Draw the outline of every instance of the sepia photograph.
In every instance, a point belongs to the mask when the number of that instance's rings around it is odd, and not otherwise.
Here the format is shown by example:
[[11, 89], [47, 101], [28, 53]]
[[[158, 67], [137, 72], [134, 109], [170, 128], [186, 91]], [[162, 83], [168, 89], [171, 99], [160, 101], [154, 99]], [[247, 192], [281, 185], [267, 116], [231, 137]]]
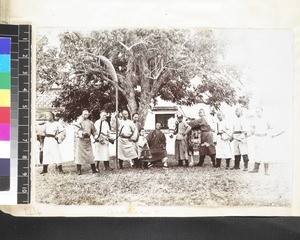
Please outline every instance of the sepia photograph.
[[36, 35], [36, 82], [34, 146], [35, 150], [34, 169], [35, 201], [42, 204], [65, 205], [125, 206], [130, 205], [148, 207], [158, 206], [213, 207], [291, 207], [293, 188], [293, 33], [289, 30], [245, 29], [161, 28], [74, 29], [50, 28], [38, 28]]

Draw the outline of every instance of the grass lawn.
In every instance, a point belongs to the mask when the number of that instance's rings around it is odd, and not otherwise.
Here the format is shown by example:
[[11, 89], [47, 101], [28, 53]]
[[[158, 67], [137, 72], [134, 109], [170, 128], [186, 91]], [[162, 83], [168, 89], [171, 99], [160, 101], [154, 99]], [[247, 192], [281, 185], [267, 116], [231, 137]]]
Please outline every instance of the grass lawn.
[[[133, 204], [137, 206], [287, 206], [291, 204], [292, 189], [291, 178], [291, 170], [286, 162], [270, 164], [270, 176], [264, 175], [262, 165], [258, 174], [253, 174], [239, 170], [225, 170], [225, 160], [222, 160], [222, 166], [220, 169], [212, 168], [210, 160], [206, 159], [203, 167], [177, 167], [172, 155], [168, 157], [170, 162], [168, 170], [158, 166], [147, 170], [139, 169], [133, 169], [129, 167], [129, 163], [124, 162], [124, 169], [120, 170], [115, 169], [113, 172], [104, 171], [102, 162], [100, 174], [92, 174], [89, 164], [82, 167], [82, 175], [78, 176], [76, 173], [76, 166], [73, 162], [63, 163], [65, 174], [58, 174], [53, 166], [49, 166], [48, 173], [40, 176], [41, 166], [36, 167], [36, 200], [41, 203], [48, 203], [62, 205], [124, 205]], [[111, 159], [111, 166], [115, 168], [115, 161]], [[249, 169], [253, 169], [253, 163], [250, 163]], [[233, 165], [233, 159], [230, 164]]]

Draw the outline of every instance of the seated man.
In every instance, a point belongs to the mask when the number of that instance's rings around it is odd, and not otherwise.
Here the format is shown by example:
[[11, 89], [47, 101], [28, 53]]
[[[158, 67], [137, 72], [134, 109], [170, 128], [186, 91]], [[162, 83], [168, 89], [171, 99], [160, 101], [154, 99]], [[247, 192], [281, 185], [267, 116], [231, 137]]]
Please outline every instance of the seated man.
[[156, 129], [149, 133], [146, 138], [149, 146], [152, 157], [153, 158], [146, 160], [150, 163], [149, 166], [153, 165], [152, 164], [152, 163], [160, 161], [163, 163], [163, 167], [166, 168], [168, 167], [167, 162], [166, 140], [166, 138], [164, 134], [160, 129], [161, 129], [162, 125], [160, 122], [157, 122], [155, 126]]

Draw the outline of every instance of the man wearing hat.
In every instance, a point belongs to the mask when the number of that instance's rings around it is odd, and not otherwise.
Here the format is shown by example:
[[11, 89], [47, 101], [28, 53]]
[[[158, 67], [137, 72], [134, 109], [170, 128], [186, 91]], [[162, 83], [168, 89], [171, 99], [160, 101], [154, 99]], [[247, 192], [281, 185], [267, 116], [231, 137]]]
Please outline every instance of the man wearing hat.
[[138, 155], [136, 147], [136, 143], [138, 135], [138, 130], [134, 122], [129, 119], [129, 115], [128, 111], [124, 110], [122, 113], [122, 120], [120, 120], [118, 144], [118, 154], [119, 168], [123, 170], [123, 161], [128, 161], [133, 163], [131, 167], [141, 167], [141, 163], [138, 159]]
[[107, 119], [107, 112], [105, 111], [101, 111], [100, 114], [100, 118], [96, 121], [94, 125], [96, 129], [96, 137], [94, 145], [95, 160], [97, 169], [99, 171], [100, 162], [104, 162], [105, 171], [110, 171], [114, 170], [109, 166], [110, 155], [109, 148], [110, 128], [110, 127], [106, 119]]
[[200, 109], [198, 113], [199, 115], [199, 119], [194, 120], [189, 123], [193, 130], [195, 130], [199, 129], [201, 132], [201, 137], [199, 149], [199, 153], [200, 157], [199, 158], [199, 163], [196, 165], [201, 167], [203, 166], [206, 155], [209, 155], [211, 159], [213, 167], [215, 167], [216, 157], [216, 150], [214, 142], [213, 134], [212, 133], [211, 128], [206, 118], [204, 109]]
[[236, 119], [233, 125], [233, 129], [234, 149], [234, 157], [235, 161], [234, 163], [234, 167], [230, 168], [233, 170], [236, 169], [240, 169], [240, 165], [241, 157], [243, 158], [244, 163], [244, 167], [243, 171], [248, 171], [248, 164], [249, 160], [248, 153], [248, 147], [247, 138], [250, 134], [250, 129], [249, 125], [243, 116], [243, 111], [241, 107], [239, 107], [235, 109]]
[[218, 169], [221, 165], [221, 161], [222, 159], [226, 159], [226, 169], [229, 169], [230, 165], [230, 161], [232, 157], [232, 153], [230, 144], [232, 132], [232, 128], [228, 123], [225, 118], [224, 114], [220, 109], [217, 113], [218, 122], [216, 124], [216, 166]]
[[191, 125], [190, 127], [184, 120], [183, 122], [183, 115], [180, 113], [178, 113], [177, 116], [177, 121], [176, 128], [174, 134], [176, 134], [175, 145], [175, 160], [179, 161], [178, 162], [178, 166], [183, 166], [183, 161], [185, 161], [187, 167], [188, 165], [188, 158], [189, 160], [188, 152], [188, 148], [187, 135], [191, 129]]
[[89, 115], [89, 113], [87, 110], [83, 110], [80, 121], [79, 120], [78, 125], [77, 138], [78, 138], [75, 158], [75, 162], [77, 165], [77, 174], [81, 176], [81, 165], [85, 163], [87, 163], [91, 165], [92, 172], [94, 173], [98, 173], [98, 169], [97, 171], [94, 161], [94, 158], [91, 141], [91, 136], [96, 134], [96, 130], [94, 125], [92, 121], [88, 119]]

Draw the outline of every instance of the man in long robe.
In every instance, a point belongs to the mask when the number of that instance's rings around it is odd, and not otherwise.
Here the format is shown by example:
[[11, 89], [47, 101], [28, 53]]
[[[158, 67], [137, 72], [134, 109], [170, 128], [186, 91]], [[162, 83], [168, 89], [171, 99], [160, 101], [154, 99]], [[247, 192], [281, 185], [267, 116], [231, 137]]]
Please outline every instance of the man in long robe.
[[54, 114], [51, 112], [47, 112], [46, 115], [47, 122], [42, 126], [41, 125], [43, 134], [45, 137], [43, 147], [43, 170], [41, 174], [47, 173], [49, 164], [56, 164], [58, 167], [59, 173], [63, 173], [62, 164], [62, 160], [58, 143], [59, 139], [64, 139], [65, 137], [65, 130], [63, 126], [58, 122], [54, 120]]
[[188, 165], [188, 161], [189, 157], [188, 152], [188, 147], [187, 134], [190, 132], [191, 128], [184, 120], [183, 122], [183, 116], [182, 114], [178, 114], [177, 117], [178, 121], [176, 125], [176, 129], [174, 134], [176, 134], [175, 145], [175, 160], [178, 161], [178, 166], [183, 166], [183, 162], [184, 160], [187, 167]]
[[216, 149], [215, 150], [214, 138], [212, 133], [211, 128], [205, 116], [205, 113], [203, 109], [200, 109], [198, 113], [199, 115], [199, 119], [194, 120], [189, 122], [189, 124], [194, 130], [199, 129], [201, 132], [201, 139], [199, 149], [199, 163], [196, 165], [201, 167], [203, 166], [206, 155], [209, 155], [211, 159], [213, 167], [215, 167]]
[[249, 126], [245, 119], [244, 118], [242, 112], [242, 108], [237, 108], [235, 112], [237, 118], [236, 119], [233, 126], [233, 130], [234, 148], [234, 158], [235, 160], [234, 167], [230, 169], [240, 169], [240, 165], [241, 157], [243, 157], [244, 164], [244, 168], [243, 171], [248, 171], [248, 164], [249, 160], [248, 153], [248, 148], [247, 137], [249, 136], [250, 132]]
[[254, 158], [255, 162], [254, 165], [254, 169], [249, 172], [254, 173], [258, 173], [260, 164], [263, 162], [264, 164], [265, 175], [269, 175], [268, 171], [269, 169], [269, 161], [267, 151], [269, 150], [267, 149], [269, 141], [268, 136], [270, 130], [270, 126], [267, 120], [263, 115], [263, 109], [259, 106], [256, 110], [256, 116], [253, 127], [253, 132], [255, 140], [253, 141], [254, 143]]
[[99, 168], [100, 162], [104, 162], [105, 171], [109, 171], [113, 170], [109, 165], [110, 156], [109, 147], [109, 143], [108, 139], [110, 138], [110, 128], [108, 122], [106, 121], [107, 117], [107, 113], [103, 110], [100, 114], [100, 118], [94, 123], [96, 131], [95, 136], [96, 137], [94, 145], [95, 157], [96, 167], [99, 172]]
[[229, 169], [230, 165], [230, 161], [232, 157], [232, 153], [230, 143], [232, 133], [231, 129], [232, 129], [224, 118], [224, 115], [222, 111], [218, 111], [217, 113], [217, 117], [219, 121], [216, 124], [216, 166], [217, 168], [221, 166], [221, 161], [224, 157], [226, 160], [226, 169]]
[[92, 148], [91, 137], [95, 135], [96, 131], [95, 127], [92, 121], [88, 119], [89, 115], [89, 112], [85, 109], [82, 113], [81, 119], [78, 123], [77, 138], [78, 138], [76, 151], [76, 155], [75, 162], [77, 165], [77, 174], [81, 176], [81, 165], [86, 163], [91, 165], [91, 168], [93, 173], [97, 173], [99, 172], [96, 168], [94, 161], [94, 157]]
[[160, 122], [157, 122], [155, 126], [155, 130], [154, 130], [148, 134], [146, 138], [148, 143], [149, 148], [151, 153], [151, 159], [146, 160], [151, 163], [160, 161], [163, 163], [163, 167], [166, 168], [168, 167], [168, 162], [167, 164], [168, 157], [167, 159], [166, 142], [166, 138], [164, 134], [160, 129], [161, 129], [162, 125]]
[[124, 110], [122, 113], [122, 120], [120, 120], [119, 132], [118, 143], [118, 152], [119, 168], [122, 169], [123, 167], [123, 161], [132, 161], [135, 165], [133, 166], [138, 166], [138, 155], [136, 147], [136, 143], [138, 134], [138, 130], [133, 121], [129, 120], [129, 116], [128, 111]]

